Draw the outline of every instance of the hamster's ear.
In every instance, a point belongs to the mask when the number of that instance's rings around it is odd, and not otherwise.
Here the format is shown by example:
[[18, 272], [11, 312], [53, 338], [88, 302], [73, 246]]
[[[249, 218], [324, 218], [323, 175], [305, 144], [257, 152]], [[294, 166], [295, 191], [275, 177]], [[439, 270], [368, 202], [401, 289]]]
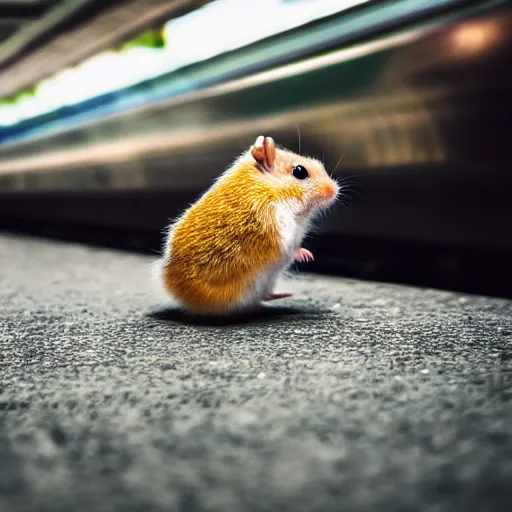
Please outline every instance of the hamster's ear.
[[264, 169], [268, 171], [272, 171], [275, 159], [276, 151], [274, 140], [270, 137], [266, 136], [259, 136], [256, 140], [253, 146], [251, 146], [251, 155]]

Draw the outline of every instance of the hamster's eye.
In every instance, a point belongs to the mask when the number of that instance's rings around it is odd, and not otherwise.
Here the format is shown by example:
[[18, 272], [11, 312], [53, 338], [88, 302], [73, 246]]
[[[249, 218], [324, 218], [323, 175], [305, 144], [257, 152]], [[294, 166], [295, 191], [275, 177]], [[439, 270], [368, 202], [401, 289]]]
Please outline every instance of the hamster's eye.
[[300, 180], [302, 180], [306, 179], [309, 175], [307, 169], [301, 165], [298, 165], [293, 168], [292, 173], [294, 177]]

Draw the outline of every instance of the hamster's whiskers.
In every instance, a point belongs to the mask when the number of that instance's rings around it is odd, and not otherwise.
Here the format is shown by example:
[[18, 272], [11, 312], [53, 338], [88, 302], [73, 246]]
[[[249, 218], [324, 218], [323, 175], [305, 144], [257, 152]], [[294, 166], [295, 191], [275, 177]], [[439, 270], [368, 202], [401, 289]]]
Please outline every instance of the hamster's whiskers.
[[336, 165], [330, 174], [330, 177], [332, 177], [334, 173], [337, 169], [339, 165], [345, 154], [346, 153], [342, 153], [342, 154], [338, 161]]

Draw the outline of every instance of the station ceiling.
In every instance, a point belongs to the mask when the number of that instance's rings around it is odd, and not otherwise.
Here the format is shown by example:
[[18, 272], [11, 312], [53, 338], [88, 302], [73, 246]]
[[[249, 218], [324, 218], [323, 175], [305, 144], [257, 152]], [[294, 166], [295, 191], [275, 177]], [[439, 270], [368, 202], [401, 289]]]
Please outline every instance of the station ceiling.
[[13, 0], [0, 0], [0, 98], [6, 97], [31, 86], [63, 69], [74, 65], [102, 51], [130, 39], [146, 29], [160, 26], [171, 18], [179, 16], [210, 2], [210, 0]]

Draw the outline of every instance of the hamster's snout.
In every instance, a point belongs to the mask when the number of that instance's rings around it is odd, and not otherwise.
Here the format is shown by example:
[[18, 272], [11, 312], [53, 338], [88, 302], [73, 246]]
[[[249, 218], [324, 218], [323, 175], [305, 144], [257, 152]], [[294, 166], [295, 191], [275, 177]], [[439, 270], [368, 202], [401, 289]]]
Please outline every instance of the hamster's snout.
[[334, 182], [326, 182], [322, 184], [320, 189], [320, 193], [323, 199], [329, 202], [333, 200], [336, 196], [338, 193], [339, 188], [337, 184]]

